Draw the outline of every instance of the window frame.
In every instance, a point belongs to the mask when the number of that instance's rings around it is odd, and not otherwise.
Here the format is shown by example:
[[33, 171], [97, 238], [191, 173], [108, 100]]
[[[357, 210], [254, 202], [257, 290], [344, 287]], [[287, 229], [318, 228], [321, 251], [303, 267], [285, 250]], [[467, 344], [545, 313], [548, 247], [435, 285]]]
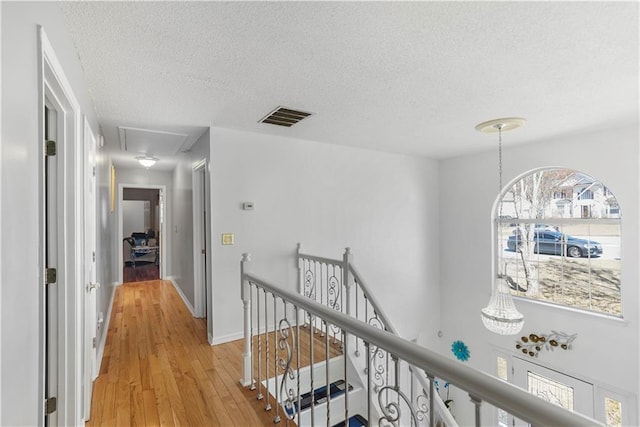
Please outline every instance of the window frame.
[[[620, 302], [620, 314], [611, 313], [569, 304], [565, 301], [561, 302], [535, 298], [511, 292], [511, 296], [516, 300], [525, 301], [551, 307], [620, 321], [624, 321], [624, 291], [622, 283], [622, 236], [623, 222], [622, 209], [613, 191], [602, 181], [585, 172], [570, 168], [555, 166], [548, 166], [530, 170], [519, 175], [506, 184], [501, 190], [494, 202], [492, 210], [492, 277], [497, 281], [503, 259], [500, 249], [507, 245], [500, 241], [500, 232], [501, 228], [515, 224], [536, 224], [549, 222], [563, 230], [565, 226], [575, 224], [616, 224], [619, 228], [618, 232], [620, 256], [620, 266], [619, 270], [620, 282], [619, 298]], [[504, 202], [515, 203], [514, 197], [509, 195], [516, 184], [529, 176], [539, 172], [552, 171], [555, 170], [565, 170], [589, 177], [606, 189], [607, 197], [614, 199], [617, 210], [615, 217], [605, 218], [584, 218], [580, 217], [560, 218], [545, 217], [541, 218], [519, 218], [503, 212], [500, 205]], [[557, 193], [567, 191], [565, 186], [559, 186], [551, 189], [547, 207], [553, 204]], [[574, 189], [572, 191], [575, 196], [576, 207], [582, 206], [578, 203], [582, 200], [579, 195], [583, 192]], [[604, 215], [611, 215], [608, 207]], [[561, 256], [565, 258], [566, 254]]]

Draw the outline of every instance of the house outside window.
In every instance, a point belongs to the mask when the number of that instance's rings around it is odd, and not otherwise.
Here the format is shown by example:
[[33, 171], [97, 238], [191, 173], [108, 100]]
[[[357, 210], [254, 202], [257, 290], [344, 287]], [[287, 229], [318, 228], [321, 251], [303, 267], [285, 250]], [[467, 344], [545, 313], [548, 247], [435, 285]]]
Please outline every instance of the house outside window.
[[514, 296], [615, 316], [622, 317], [621, 287], [620, 277], [621, 263], [620, 243], [621, 235], [620, 225], [621, 209], [615, 197], [603, 183], [586, 174], [570, 169], [550, 168], [534, 171], [524, 176], [504, 191], [495, 211], [496, 231], [496, 273], [505, 278]]
[[593, 200], [594, 198], [594, 194], [592, 190], [586, 189], [580, 193], [578, 198], [581, 200]]

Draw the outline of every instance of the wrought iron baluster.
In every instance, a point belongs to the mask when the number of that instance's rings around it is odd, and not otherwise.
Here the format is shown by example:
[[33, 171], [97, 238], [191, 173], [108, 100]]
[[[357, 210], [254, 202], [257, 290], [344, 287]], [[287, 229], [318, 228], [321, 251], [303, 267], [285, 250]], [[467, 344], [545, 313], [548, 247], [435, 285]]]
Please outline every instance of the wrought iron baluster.
[[435, 395], [436, 391], [434, 385], [435, 381], [435, 377], [433, 375], [427, 374], [429, 381], [429, 408], [430, 426], [433, 427], [435, 426], [435, 418], [434, 403]]
[[[330, 426], [330, 383], [330, 369], [329, 371], [330, 351], [329, 336], [328, 332], [325, 336], [325, 369], [326, 391], [326, 416], [327, 426]], [[324, 321], [326, 330], [329, 331], [329, 325], [327, 321]]]
[[[340, 310], [340, 307], [338, 307], [338, 297], [336, 289], [339, 289], [340, 283], [336, 284], [336, 266], [332, 264], [332, 270], [331, 275], [328, 280], [328, 306], [335, 310]], [[333, 325], [327, 324], [327, 332], [331, 331], [333, 339], [333, 343], [337, 343], [336, 336], [336, 332]]]
[[269, 356], [268, 323], [268, 302], [267, 293], [264, 289], [264, 297], [265, 333], [264, 337], [265, 345], [265, 364], [266, 394], [266, 401], [265, 410], [270, 410], [271, 408], [270, 400], [269, 383]]
[[[279, 335], [278, 344], [278, 349], [284, 351], [284, 356], [277, 358], [279, 366], [282, 371], [282, 379], [280, 383], [279, 390], [280, 401], [283, 408], [283, 413], [287, 421], [295, 419], [295, 400], [296, 396], [290, 382], [295, 378], [292, 367], [293, 355], [293, 348], [295, 344], [293, 337], [293, 329], [289, 320], [287, 302], [282, 298], [284, 314], [283, 318], [280, 320], [278, 330]], [[288, 341], [291, 337], [291, 343]], [[279, 407], [276, 411], [278, 414]]]
[[[344, 303], [344, 296], [347, 291], [347, 284], [346, 282], [345, 284], [343, 279], [340, 288], [341, 289], [340, 296], [340, 301], [341, 311], [346, 314], [348, 314], [347, 310], [348, 310]], [[340, 275], [339, 277], [344, 277], [342, 270], [343, 270], [343, 267], [339, 267], [339, 271]]]
[[[305, 260], [306, 264], [305, 271], [305, 287], [308, 282], [308, 289], [309, 287], [308, 294], [304, 295], [310, 299], [315, 299], [315, 276], [311, 269], [311, 260]], [[311, 325], [308, 321], [310, 315], [305, 310], [305, 325]]]
[[475, 407], [475, 427], [479, 427], [481, 426], [480, 413], [480, 406], [482, 402], [482, 400], [470, 394], [469, 395], [470, 399], [474, 405]]
[[[323, 299], [324, 301], [324, 288], [326, 285], [327, 281], [325, 275], [327, 273], [323, 274], [323, 270], [325, 271], [329, 268], [324, 263], [320, 263], [320, 272], [321, 276], [320, 291], [320, 304], [324, 304]], [[323, 326], [327, 324], [326, 323], [321, 321], [320, 324], [320, 336], [323, 337], [325, 336], [325, 332], [323, 328]], [[323, 269], [323, 266], [324, 264], [327, 268]]]
[[297, 380], [297, 425], [300, 426], [301, 424], [300, 414], [302, 409], [301, 408], [300, 378], [300, 332], [299, 311], [297, 307], [295, 307], [296, 319], [296, 358]]
[[[251, 369], [251, 381], [250, 390], [254, 390], [256, 389], [254, 373], [254, 337], [253, 330], [254, 326], [253, 317], [253, 309], [250, 312], [250, 345], [251, 359], [250, 357]], [[249, 291], [250, 307], [253, 308], [253, 300], [252, 284], [253, 283], [249, 282]], [[258, 295], [258, 288], [256, 284], [256, 295]], [[256, 301], [258, 298], [256, 296]]]
[[274, 373], [275, 405], [275, 412], [274, 423], [279, 423], [280, 421], [279, 411], [280, 403], [278, 389], [278, 355], [277, 334], [276, 325], [278, 324], [277, 319], [277, 304], [276, 295], [272, 293], [273, 299], [273, 309], [274, 331]]
[[[315, 397], [314, 382], [314, 328], [309, 330], [310, 350], [310, 367], [311, 365], [310, 374], [310, 385], [311, 407], [310, 413], [311, 417], [311, 425], [314, 426], [315, 424], [314, 420], [315, 418], [315, 402], [314, 395]], [[314, 316], [310, 316], [310, 321], [312, 325], [315, 324], [315, 320]]]
[[418, 399], [416, 393], [416, 383], [415, 378], [410, 367], [408, 367], [409, 375], [410, 395], [411, 403], [415, 405], [416, 409], [417, 411], [419, 406], [418, 402]]
[[[341, 292], [340, 293], [340, 300], [341, 312], [345, 314], [350, 314], [349, 311], [350, 308], [346, 306], [344, 301], [345, 299], [345, 293], [349, 291], [348, 290], [347, 284], [343, 278], [340, 288]], [[342, 340], [341, 349], [344, 352], [345, 337], [341, 336]], [[343, 267], [339, 267], [340, 272], [340, 276], [338, 276], [342, 278], [344, 277], [343, 272]], [[336, 332], [337, 336], [338, 332]]]
[[344, 344], [343, 357], [343, 361], [345, 392], [344, 404], [345, 408], [345, 426], [348, 426], [349, 414], [349, 387], [348, 368], [347, 363], [348, 347], [348, 343], [346, 333], [342, 330], [342, 341]]
[[371, 404], [372, 400], [371, 391], [371, 367], [372, 369], [371, 362], [372, 356], [369, 342], [363, 341], [364, 343], [366, 355], [367, 363], [366, 371], [367, 377], [366, 393], [367, 397], [367, 420], [370, 425], [373, 424], [372, 417], [372, 411]]
[[[355, 290], [354, 289], [355, 295], [355, 318], [360, 321], [359, 312], [360, 299], [359, 294], [359, 284], [356, 278], [357, 277], [353, 277], [353, 283]], [[357, 335], [353, 335], [355, 339], [355, 349], [354, 353], [356, 357], [360, 357], [360, 340]]]
[[260, 289], [256, 285], [256, 292], [257, 312], [256, 316], [257, 320], [257, 341], [258, 353], [257, 357], [258, 367], [258, 389], [257, 400], [261, 400], [263, 398], [262, 391], [262, 357], [261, 334], [261, 329], [260, 306], [260, 302], [259, 293]]
[[[411, 401], [401, 389], [400, 364], [398, 357], [391, 355], [393, 363], [394, 375], [393, 384], [386, 384], [378, 393], [378, 403], [381, 410], [382, 414], [379, 424], [384, 425], [410, 425], [415, 426], [418, 422], [418, 418]], [[395, 394], [396, 398], [394, 402], [389, 398], [389, 394]], [[402, 418], [404, 412], [408, 413], [410, 420]]]
[[[427, 391], [422, 386], [417, 376], [421, 373], [416, 373], [411, 366], [408, 366], [408, 370], [411, 383], [411, 388], [412, 400], [415, 410], [417, 423], [427, 421], [427, 417], [430, 412], [429, 408], [430, 400], [427, 396]], [[420, 387], [421, 392], [417, 391], [417, 387]]]
[[[390, 374], [389, 367], [389, 352], [385, 350], [385, 362], [386, 376], [386, 380], [383, 386], [389, 385], [390, 384], [389, 377], [389, 372]], [[387, 402], [389, 399], [389, 388], [387, 388], [386, 391], [386, 396]]]
[[[394, 376], [395, 380], [394, 389], [397, 393], [397, 398], [396, 402], [399, 409], [401, 404], [400, 380], [400, 376], [399, 361], [397, 357], [392, 355], [392, 359], [394, 368]], [[412, 405], [408, 402], [407, 402], [410, 411], [413, 411]], [[414, 421], [413, 425], [417, 424], [413, 418], [411, 419]]]

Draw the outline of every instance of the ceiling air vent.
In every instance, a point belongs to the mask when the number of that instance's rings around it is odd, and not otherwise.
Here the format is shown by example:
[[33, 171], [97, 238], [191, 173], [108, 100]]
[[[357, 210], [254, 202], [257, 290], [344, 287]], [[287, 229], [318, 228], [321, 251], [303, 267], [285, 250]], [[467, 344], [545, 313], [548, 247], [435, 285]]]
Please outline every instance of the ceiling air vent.
[[313, 114], [306, 112], [300, 111], [282, 107], [278, 107], [258, 122], [264, 123], [287, 127], [290, 127], [295, 124]]

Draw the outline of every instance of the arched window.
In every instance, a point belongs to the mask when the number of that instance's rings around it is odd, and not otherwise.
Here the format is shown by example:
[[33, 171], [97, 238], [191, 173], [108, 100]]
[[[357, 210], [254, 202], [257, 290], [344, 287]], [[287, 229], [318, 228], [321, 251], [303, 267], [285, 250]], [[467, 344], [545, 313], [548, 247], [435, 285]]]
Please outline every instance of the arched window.
[[496, 206], [495, 216], [497, 245], [496, 258], [497, 273], [505, 278], [514, 296], [527, 298], [622, 317], [620, 272], [621, 268], [620, 240], [621, 236], [620, 222], [621, 212], [619, 204], [611, 191], [601, 182], [586, 174], [571, 169], [549, 168], [528, 173], [505, 190]]

